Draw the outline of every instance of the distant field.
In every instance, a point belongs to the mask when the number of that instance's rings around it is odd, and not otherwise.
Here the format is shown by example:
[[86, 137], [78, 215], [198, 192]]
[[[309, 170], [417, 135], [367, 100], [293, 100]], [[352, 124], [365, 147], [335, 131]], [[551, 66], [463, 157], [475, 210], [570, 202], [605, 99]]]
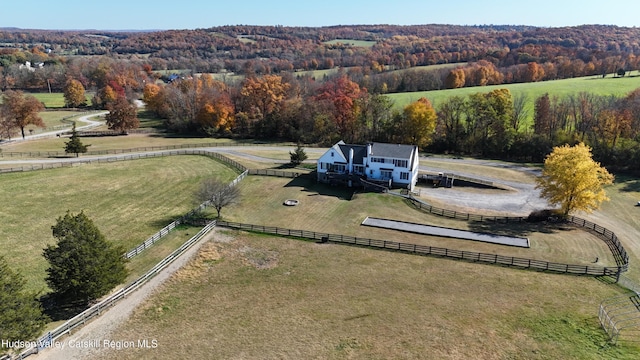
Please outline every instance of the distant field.
[[333, 45], [341, 43], [341, 44], [348, 45], [356, 47], [371, 47], [377, 43], [376, 41], [357, 40], [349, 39], [335, 39], [333, 40], [324, 42], [324, 44], [328, 44]]
[[467, 65], [466, 61], [461, 63], [453, 63], [443, 64], [429, 65], [412, 67], [407, 69], [394, 70], [390, 71], [391, 73], [396, 72], [403, 72], [416, 70], [417, 71], [428, 71], [442, 69], [447, 69], [466, 66]]
[[640, 76], [635, 75], [622, 78], [614, 78], [611, 74], [605, 78], [596, 76], [530, 83], [509, 84], [442, 90], [387, 94], [395, 103], [396, 108], [401, 108], [423, 97], [429, 99], [435, 107], [451, 96], [458, 96], [465, 97], [474, 93], [487, 93], [493, 90], [504, 88], [509, 89], [513, 95], [525, 94], [528, 98], [529, 117], [533, 118], [534, 99], [547, 93], [551, 96], [563, 97], [581, 92], [587, 92], [599, 95], [608, 95], [623, 96], [640, 87]]
[[32, 290], [43, 289], [46, 263], [42, 256], [42, 248], [54, 241], [50, 231], [57, 217], [62, 216], [69, 210], [75, 213], [83, 210], [93, 220], [107, 239], [130, 249], [174, 220], [194, 208], [196, 204], [192, 196], [202, 179], [214, 175], [229, 181], [237, 176], [232, 170], [218, 162], [202, 156], [174, 156], [168, 157], [90, 165], [81, 165], [67, 168], [0, 175], [0, 216], [2, 220], [0, 224], [0, 247], [11, 266], [23, 273], [27, 280], [27, 287]]
[[[32, 95], [42, 102], [43, 102], [46, 108], [62, 108], [65, 106], [64, 93], [28, 93]], [[86, 94], [87, 104], [91, 104], [91, 100], [92, 96], [91, 94]]]

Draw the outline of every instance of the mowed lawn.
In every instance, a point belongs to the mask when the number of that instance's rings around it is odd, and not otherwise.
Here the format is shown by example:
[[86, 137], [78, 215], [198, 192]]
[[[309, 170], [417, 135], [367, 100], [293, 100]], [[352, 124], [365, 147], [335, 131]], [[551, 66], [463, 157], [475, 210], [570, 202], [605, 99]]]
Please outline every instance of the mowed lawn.
[[[315, 180], [302, 178], [292, 179], [256, 176], [248, 176], [240, 185], [242, 199], [240, 203], [223, 209], [222, 214], [225, 220], [252, 224], [346, 235], [401, 242], [453, 249], [573, 264], [592, 265], [595, 257], [599, 257], [599, 266], [616, 266], [607, 245], [591, 233], [569, 226], [551, 227], [540, 224], [505, 224], [477, 223], [450, 219], [428, 214], [416, 209], [401, 198], [387, 194], [357, 193], [352, 197], [351, 191], [316, 183]], [[491, 233], [530, 238], [531, 248], [511, 247], [472, 241], [436, 237], [368, 227], [360, 225], [367, 216]], [[291, 207], [282, 205], [285, 199], [296, 199], [300, 201], [299, 206]]]
[[619, 294], [619, 289], [591, 278], [551, 274], [332, 244], [319, 244], [297, 240], [219, 230], [191, 263], [181, 270], [109, 337], [123, 341], [157, 340], [157, 348], [102, 349], [93, 359], [171, 359], [182, 358], [215, 359], [636, 359], [640, 348], [636, 345], [609, 346], [596, 316], [599, 303], [602, 299]]
[[20, 271], [27, 280], [27, 287], [32, 290], [44, 290], [46, 262], [42, 257], [42, 249], [55, 241], [51, 234], [51, 225], [68, 211], [75, 213], [82, 211], [93, 220], [107, 239], [121, 245], [128, 250], [195, 207], [196, 202], [193, 195], [203, 178], [215, 176], [229, 182], [238, 175], [223, 164], [206, 157], [196, 156], [173, 156], [168, 157], [90, 165], [79, 165], [69, 168], [5, 174], [0, 175], [0, 216], [3, 220], [0, 224], [0, 245], [3, 254], [13, 268]]

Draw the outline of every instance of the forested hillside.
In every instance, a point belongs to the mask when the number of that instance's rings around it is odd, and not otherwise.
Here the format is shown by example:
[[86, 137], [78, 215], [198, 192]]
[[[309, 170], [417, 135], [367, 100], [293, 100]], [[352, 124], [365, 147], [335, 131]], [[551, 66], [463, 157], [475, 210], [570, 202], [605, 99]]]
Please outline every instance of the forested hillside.
[[[594, 153], [603, 163], [640, 171], [640, 110], [637, 91], [622, 98], [577, 93], [565, 99], [549, 96], [532, 99], [519, 98], [504, 90], [450, 99], [434, 106], [423, 98], [402, 109], [394, 109], [388, 93], [535, 82], [586, 76], [628, 76], [631, 71], [639, 70], [640, 29], [595, 25], [559, 28], [540, 28], [521, 26], [472, 26], [426, 25], [417, 26], [365, 25], [324, 27], [228, 26], [205, 29], [144, 32], [56, 31], [8, 29], [0, 30], [0, 90], [72, 92], [81, 100], [83, 90], [93, 95], [90, 107], [128, 110], [126, 101], [143, 98], [153, 116], [160, 117], [170, 131], [208, 135], [290, 140], [306, 143], [330, 144], [340, 139], [350, 142], [381, 141], [418, 144], [423, 150], [539, 161], [556, 145], [583, 141], [594, 147]], [[3, 136], [10, 136], [17, 127], [5, 118], [0, 127]], [[535, 114], [525, 115], [526, 101], [535, 102]], [[532, 117], [534, 124], [523, 120]]]

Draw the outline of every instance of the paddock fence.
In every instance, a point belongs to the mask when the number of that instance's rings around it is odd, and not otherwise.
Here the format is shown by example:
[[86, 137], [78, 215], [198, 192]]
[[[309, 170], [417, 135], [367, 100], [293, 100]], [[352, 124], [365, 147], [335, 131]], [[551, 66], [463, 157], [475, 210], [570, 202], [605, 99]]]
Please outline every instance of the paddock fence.
[[106, 298], [77, 315], [35, 341], [38, 346], [27, 348], [13, 359], [23, 359], [33, 354], [37, 354], [41, 350], [51, 346], [58, 339], [65, 335], [71, 334], [71, 331], [81, 326], [110, 308], [140, 287], [159, 273], [200, 240], [217, 225], [214, 220], [199, 231], [199, 232], [170, 254], [139, 278], [126, 286], [118, 290]]
[[[107, 155], [114, 155], [131, 153], [157, 151], [200, 148], [235, 147], [262, 146], [294, 146], [289, 143], [275, 143], [253, 142], [235, 142], [231, 143], [225, 142], [211, 142], [207, 143], [181, 144], [174, 145], [156, 146], [140, 147], [124, 149], [99, 150], [89, 151], [83, 154], [84, 156]], [[69, 157], [69, 154], [63, 151], [36, 151], [32, 152], [0, 152], [0, 157], [11, 158], [46, 158]]]
[[[617, 237], [612, 231], [594, 223], [578, 217], [570, 216], [565, 220], [572, 224], [586, 229], [593, 232], [597, 237], [606, 243], [613, 256], [617, 266], [621, 272], [627, 272], [629, 263], [629, 257], [624, 247]], [[449, 218], [469, 221], [484, 222], [518, 223], [527, 221], [527, 217], [490, 216], [461, 212], [439, 208], [423, 202], [411, 196], [399, 195], [403, 197], [419, 209], [428, 213]]]
[[234, 229], [317, 241], [360, 246], [369, 248], [390, 250], [419, 255], [430, 255], [439, 257], [515, 267], [534, 270], [577, 275], [602, 276], [617, 278], [621, 271], [621, 267], [606, 267], [587, 265], [580, 265], [549, 262], [540, 260], [466, 251], [385, 240], [355, 237], [344, 235], [266, 226], [223, 221], [217, 221], [218, 226]]
[[[205, 202], [200, 205], [179, 219], [177, 219], [163, 228], [158, 232], [147, 239], [129, 251], [123, 256], [127, 259], [130, 259], [138, 255], [155, 244], [157, 242], [167, 235], [174, 229], [181, 224], [188, 222], [193, 215], [207, 207], [209, 204]], [[245, 171], [231, 182], [228, 186], [235, 186], [248, 175], [248, 171]]]

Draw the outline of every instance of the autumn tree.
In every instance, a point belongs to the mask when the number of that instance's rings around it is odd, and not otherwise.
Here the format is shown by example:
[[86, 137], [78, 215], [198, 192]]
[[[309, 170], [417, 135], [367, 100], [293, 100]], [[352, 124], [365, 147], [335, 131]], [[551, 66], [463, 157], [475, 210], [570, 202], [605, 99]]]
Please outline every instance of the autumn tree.
[[72, 130], [72, 134], [68, 142], [65, 143], [65, 153], [75, 153], [77, 158], [80, 153], [86, 153], [89, 145], [83, 144], [80, 139], [76, 130], [76, 126], [74, 122]]
[[467, 110], [467, 105], [465, 99], [459, 96], [451, 96], [444, 100], [441, 104], [438, 110], [438, 120], [437, 131], [440, 137], [444, 139], [445, 150], [456, 152], [462, 151], [462, 144], [466, 137], [465, 122]]
[[330, 81], [325, 82], [318, 90], [317, 94], [313, 99], [323, 102], [327, 104], [328, 110], [332, 117], [338, 131], [339, 137], [350, 143], [356, 138], [357, 126], [357, 117], [361, 110], [359, 104], [358, 100], [366, 95], [366, 89], [361, 89], [360, 86], [343, 75]]
[[61, 302], [86, 304], [106, 294], [117, 285], [123, 282], [128, 274], [125, 266], [124, 249], [107, 241], [94, 223], [82, 212], [75, 215], [68, 212], [65, 216], [57, 219], [56, 224], [52, 226], [52, 234], [57, 240], [56, 244], [47, 245], [42, 254], [49, 264], [47, 271], [46, 282], [53, 291], [56, 298]]
[[46, 318], [43, 314], [42, 308], [37, 298], [37, 294], [25, 291], [26, 280], [18, 273], [13, 271], [9, 266], [3, 256], [0, 256], [0, 340], [0, 350], [7, 350], [3, 342], [24, 341], [29, 341], [40, 335], [46, 324]]
[[524, 78], [525, 82], [536, 82], [544, 79], [545, 73], [544, 69], [542, 66], [535, 62], [529, 62], [527, 65], [525, 72]]
[[137, 105], [129, 103], [124, 97], [119, 97], [113, 102], [109, 103], [108, 108], [109, 112], [106, 116], [106, 123], [109, 129], [119, 132], [125, 133], [128, 130], [139, 128], [139, 121], [137, 115]]
[[457, 68], [451, 70], [447, 75], [445, 82], [445, 87], [448, 89], [452, 89], [464, 87], [465, 83], [465, 71], [461, 68]]
[[146, 109], [152, 112], [156, 115], [161, 116], [165, 113], [164, 108], [166, 106], [162, 92], [163, 89], [158, 85], [153, 83], [148, 83], [150, 84], [146, 84], [143, 90], [143, 100]]
[[217, 217], [220, 218], [221, 210], [225, 207], [235, 203], [239, 200], [240, 192], [238, 187], [230, 184], [227, 184], [215, 178], [204, 179], [195, 195], [195, 197], [198, 203], [204, 203], [215, 208], [217, 212]]
[[511, 125], [511, 121], [513, 116], [513, 104], [511, 94], [508, 89], [497, 89], [487, 93], [476, 93], [469, 96], [467, 116], [467, 124], [470, 143], [471, 148], [486, 155], [491, 154], [500, 154], [505, 152], [512, 144], [515, 132]]
[[414, 144], [421, 148], [425, 147], [431, 143], [433, 134], [436, 126], [437, 115], [429, 100], [423, 97], [406, 106], [403, 110], [401, 124], [399, 127], [400, 135], [398, 139], [400, 143], [409, 144]]
[[544, 94], [536, 99], [534, 106], [534, 133], [542, 136], [548, 139], [553, 139], [553, 128], [552, 123], [551, 104], [550, 99], [548, 94]]
[[608, 199], [603, 187], [613, 182], [614, 177], [603, 167], [592, 159], [591, 148], [582, 143], [572, 146], [566, 145], [554, 148], [545, 160], [542, 174], [537, 180], [537, 188], [541, 189], [541, 196], [548, 200], [550, 204], [559, 205], [564, 217], [575, 211], [582, 211], [591, 212], [599, 208], [600, 203]]
[[25, 139], [25, 129], [28, 125], [32, 125], [40, 127], [45, 127], [45, 125], [38, 113], [44, 110], [44, 105], [32, 95], [25, 95], [20, 91], [10, 91], [12, 90], [4, 92], [2, 104], [0, 104], [0, 115], [7, 123], [7, 127], [12, 128], [18, 128], [21, 130], [22, 138]]
[[207, 75], [201, 78], [201, 86], [199, 90], [198, 101], [198, 111], [196, 115], [196, 122], [200, 130], [208, 135], [221, 134], [229, 132], [234, 124], [235, 113], [233, 105], [225, 84], [215, 80], [211, 77]]
[[265, 75], [259, 78], [257, 77], [248, 77], [243, 84], [240, 94], [245, 97], [257, 110], [262, 120], [265, 120], [272, 112], [276, 110], [279, 104], [285, 99], [286, 93], [290, 86], [288, 83], [283, 82], [282, 76], [274, 75]]
[[81, 82], [77, 80], [71, 78], [66, 81], [63, 94], [65, 101], [65, 106], [68, 107], [74, 108], [86, 105], [85, 89]]

